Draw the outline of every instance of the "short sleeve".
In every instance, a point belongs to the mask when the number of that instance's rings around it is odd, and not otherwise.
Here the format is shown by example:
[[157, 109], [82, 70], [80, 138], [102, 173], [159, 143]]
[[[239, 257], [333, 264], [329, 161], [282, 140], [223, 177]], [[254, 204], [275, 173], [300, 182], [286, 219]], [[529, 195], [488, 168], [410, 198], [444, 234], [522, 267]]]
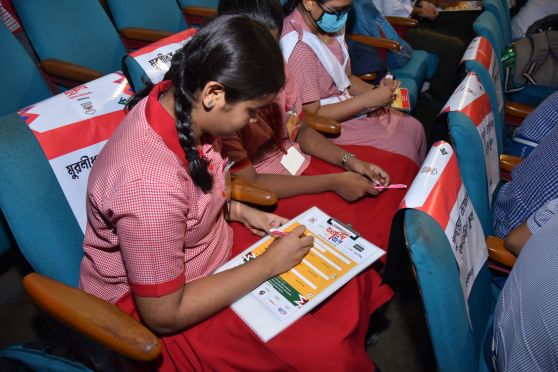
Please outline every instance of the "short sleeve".
[[314, 52], [308, 45], [302, 42], [298, 42], [289, 58], [288, 63], [292, 78], [297, 82], [302, 103], [305, 104], [320, 100], [322, 98], [321, 95], [319, 83], [321, 74], [319, 68], [321, 64]]
[[188, 205], [185, 194], [175, 186], [160, 182], [138, 180], [125, 185], [119, 190], [111, 204], [111, 210], [109, 214], [112, 226], [115, 226], [123, 260], [132, 292], [137, 295], [147, 297], [159, 297], [174, 292], [184, 285], [185, 272], [184, 242], [187, 225], [187, 215]]
[[546, 223], [555, 215], [558, 214], [558, 198], [550, 200], [546, 203], [529, 217], [527, 221], [527, 225], [532, 234], [534, 234]]

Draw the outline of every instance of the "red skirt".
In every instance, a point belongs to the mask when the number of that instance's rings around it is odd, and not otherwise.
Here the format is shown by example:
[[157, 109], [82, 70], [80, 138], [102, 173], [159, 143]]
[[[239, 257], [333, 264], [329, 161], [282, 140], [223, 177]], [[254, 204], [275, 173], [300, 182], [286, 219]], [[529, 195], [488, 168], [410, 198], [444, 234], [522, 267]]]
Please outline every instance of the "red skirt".
[[[267, 343], [263, 343], [256, 335], [231, 309], [227, 308], [203, 322], [179, 334], [160, 338], [163, 346], [161, 356], [151, 367], [164, 371], [213, 371], [251, 370], [264, 371], [307, 370], [327, 370], [340, 371], [373, 370], [374, 366], [365, 349], [364, 340], [369, 324], [369, 315], [390, 299], [393, 293], [389, 287], [381, 283], [381, 277], [373, 268], [369, 268], [348, 283], [332, 296]], [[391, 221], [404, 194], [402, 190], [387, 190], [376, 198], [366, 198], [353, 203], [346, 202], [332, 192], [292, 197], [281, 200], [275, 213], [288, 218], [294, 217], [312, 206], [317, 206], [325, 212], [352, 226], [368, 240], [385, 249], [388, 241]], [[368, 147], [356, 146], [342, 146], [348, 151], [355, 153], [361, 159], [378, 164], [390, 174], [392, 183], [404, 183], [410, 185], [417, 171], [416, 163], [403, 156]], [[233, 256], [237, 254], [259, 239], [236, 222], [233, 226], [234, 232]], [[310, 175], [339, 172], [339, 168], [313, 158], [310, 164], [303, 174]], [[124, 311], [139, 319], [131, 295], [116, 304]]]

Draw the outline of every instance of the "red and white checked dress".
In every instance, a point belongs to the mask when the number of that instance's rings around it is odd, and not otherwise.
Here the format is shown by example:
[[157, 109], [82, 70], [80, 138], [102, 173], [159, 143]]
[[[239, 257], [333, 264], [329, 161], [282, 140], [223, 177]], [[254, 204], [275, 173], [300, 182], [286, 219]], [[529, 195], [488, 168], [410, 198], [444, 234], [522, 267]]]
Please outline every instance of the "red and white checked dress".
[[[218, 141], [205, 143], [200, 150], [210, 162], [210, 170], [214, 176], [214, 186], [210, 193], [204, 194], [194, 186], [185, 168], [186, 161], [179, 144], [174, 121], [158, 102], [159, 94], [170, 87], [168, 82], [162, 82], [131, 111], [113, 135], [97, 159], [89, 179], [88, 192], [88, 223], [84, 244], [85, 255], [81, 265], [80, 288], [115, 304], [141, 322], [132, 295], [158, 297], [174, 292], [187, 282], [209, 274], [230, 257], [231, 251], [234, 256], [258, 239], [239, 224], [233, 223], [234, 239], [233, 243], [230, 228], [225, 222], [221, 210], [224, 200], [223, 159], [218, 152]], [[162, 355], [152, 364], [141, 366], [165, 371], [242, 370], [257, 370], [261, 371], [331, 369], [345, 371], [374, 369], [363, 345], [370, 313], [392, 296], [390, 288], [382, 284], [379, 276], [374, 270], [366, 270], [315, 309], [268, 343], [263, 343], [229, 307], [193, 327], [175, 335], [162, 337]], [[295, 206], [306, 208], [316, 199], [307, 197]], [[386, 153], [391, 163], [402, 156]], [[388, 227], [380, 224], [379, 231], [384, 232]], [[300, 213], [294, 208], [288, 208], [293, 213]], [[337, 196], [324, 193], [325, 198]]]
[[[412, 117], [396, 110], [391, 110], [386, 113], [384, 110], [379, 110], [362, 118], [355, 118], [342, 122], [342, 128], [340, 137], [332, 139], [334, 143], [342, 145], [359, 145], [372, 146], [409, 157], [419, 165], [424, 159], [426, 152], [426, 144], [424, 130], [420, 122]], [[288, 60], [287, 64], [297, 82], [303, 105], [309, 103], [341, 94], [336, 87], [334, 81], [311, 48], [303, 42], [298, 42]], [[283, 36], [292, 31], [300, 32], [305, 31], [311, 32], [297, 8], [284, 21]], [[333, 43], [326, 45], [339, 61], [343, 63], [343, 55], [337, 38], [333, 38]], [[348, 65], [350, 69], [350, 59]]]

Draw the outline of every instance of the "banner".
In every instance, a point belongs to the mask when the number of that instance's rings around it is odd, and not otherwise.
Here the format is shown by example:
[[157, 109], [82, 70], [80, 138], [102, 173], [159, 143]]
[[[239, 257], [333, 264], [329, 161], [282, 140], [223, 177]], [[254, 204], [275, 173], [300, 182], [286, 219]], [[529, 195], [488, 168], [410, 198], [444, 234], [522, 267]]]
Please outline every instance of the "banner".
[[148, 45], [129, 54], [142, 68], [153, 84], [160, 82], [163, 78], [165, 74], [169, 69], [171, 64], [171, 59], [175, 52], [183, 47], [198, 30], [191, 28], [170, 36]]
[[490, 207], [492, 204], [492, 196], [500, 180], [499, 159], [496, 131], [494, 119], [488, 95], [475, 73], [470, 72], [454, 92], [444, 107], [442, 112], [449, 112], [454, 111], [463, 113], [473, 122], [477, 129], [483, 144], [484, 152], [485, 166], [487, 174], [488, 188], [488, 196]]
[[482, 36], [477, 36], [471, 42], [466, 50], [460, 63], [468, 61], [475, 61], [484, 66], [489, 73], [494, 83], [498, 105], [500, 113], [503, 109], [504, 102], [503, 98], [501, 78], [500, 77], [499, 64], [493, 48], [488, 39]]
[[84, 233], [87, 219], [85, 208], [87, 182], [90, 170], [103, 146], [124, 117], [124, 106], [133, 94], [127, 81], [122, 73], [116, 72], [76, 87], [43, 101], [18, 111], [20, 115], [30, 128], [40, 144], [48, 160], [81, 228]]
[[433, 145], [424, 162], [419, 172], [408, 191], [402, 203], [400, 208], [412, 208], [422, 211], [432, 217], [444, 231], [450, 244], [459, 268], [461, 285], [467, 309], [469, 315], [467, 301], [475, 279], [488, 257], [487, 247], [482, 227], [460, 176], [457, 158], [452, 148], [448, 143], [441, 141]]

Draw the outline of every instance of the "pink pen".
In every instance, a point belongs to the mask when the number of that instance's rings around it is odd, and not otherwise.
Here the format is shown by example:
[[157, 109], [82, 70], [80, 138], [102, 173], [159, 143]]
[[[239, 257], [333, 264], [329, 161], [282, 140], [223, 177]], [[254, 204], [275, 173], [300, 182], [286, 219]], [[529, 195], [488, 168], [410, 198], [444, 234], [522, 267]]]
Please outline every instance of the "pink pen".
[[279, 229], [271, 228], [273, 229], [269, 229], [269, 234], [274, 237], [283, 237], [287, 235], [288, 235], [288, 233], [280, 230]]
[[374, 186], [374, 189], [378, 190], [391, 189], [406, 189], [407, 187], [407, 185], [403, 184], [391, 184], [393, 185], [385, 186]]

